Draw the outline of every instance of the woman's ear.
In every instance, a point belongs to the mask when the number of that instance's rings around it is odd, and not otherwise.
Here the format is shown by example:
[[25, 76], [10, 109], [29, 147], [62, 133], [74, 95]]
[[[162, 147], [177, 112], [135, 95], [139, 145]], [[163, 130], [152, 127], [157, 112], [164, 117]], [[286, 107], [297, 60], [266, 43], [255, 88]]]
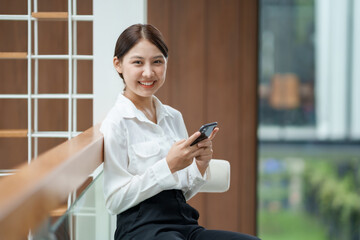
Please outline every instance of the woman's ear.
[[119, 58], [115, 56], [113, 59], [113, 64], [118, 73], [122, 74], [122, 61], [118, 59]]

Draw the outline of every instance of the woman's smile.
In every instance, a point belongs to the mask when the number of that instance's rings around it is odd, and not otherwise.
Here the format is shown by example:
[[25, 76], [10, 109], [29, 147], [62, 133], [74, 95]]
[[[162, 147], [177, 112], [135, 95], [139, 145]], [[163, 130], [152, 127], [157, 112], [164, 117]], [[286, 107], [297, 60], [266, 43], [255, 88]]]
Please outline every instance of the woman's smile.
[[139, 81], [139, 83], [142, 87], [147, 88], [151, 88], [155, 85], [156, 81]]

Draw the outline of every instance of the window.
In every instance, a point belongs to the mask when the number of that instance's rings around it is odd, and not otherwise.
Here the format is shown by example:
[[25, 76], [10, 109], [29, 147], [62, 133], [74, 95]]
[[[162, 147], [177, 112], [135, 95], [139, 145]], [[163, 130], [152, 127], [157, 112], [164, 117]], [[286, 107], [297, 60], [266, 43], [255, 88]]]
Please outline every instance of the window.
[[327, 140], [360, 140], [360, 115], [356, 104], [359, 100], [359, 82], [359, 71], [356, 67], [359, 61], [357, 41], [359, 37], [358, 29], [359, 21], [356, 12], [358, 7], [356, 1], [332, 2], [318, 0], [294, 1], [264, 0], [261, 3], [260, 57], [259, 100], [259, 114], [260, 118], [259, 135], [260, 139], [279, 140], [308, 140], [312, 139]]
[[359, 239], [360, 208], [359, 179], [360, 170], [358, 166], [360, 161], [359, 139], [360, 110], [358, 106], [360, 91], [359, 81], [360, 77], [358, 68], [360, 59], [360, 3], [354, 0], [340, 1], [314, 0], [260, 0], [260, 20], [259, 45], [260, 49], [259, 64], [259, 116], [258, 137], [259, 141], [258, 198], [258, 222], [259, 236], [264, 239]]

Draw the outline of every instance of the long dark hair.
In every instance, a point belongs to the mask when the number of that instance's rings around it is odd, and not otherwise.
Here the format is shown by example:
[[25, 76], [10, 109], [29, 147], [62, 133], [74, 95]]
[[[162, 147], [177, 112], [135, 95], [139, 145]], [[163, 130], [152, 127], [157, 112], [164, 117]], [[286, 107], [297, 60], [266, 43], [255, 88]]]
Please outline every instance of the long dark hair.
[[[161, 51], [165, 58], [169, 57], [168, 56], [168, 49], [166, 44], [161, 33], [157, 28], [152, 25], [148, 24], [134, 24], [123, 31], [117, 40], [115, 48], [114, 57], [116, 57], [120, 60], [122, 60], [123, 56], [137, 43], [142, 39], [147, 39], [156, 46]], [[120, 77], [123, 79], [122, 73], [119, 73]]]

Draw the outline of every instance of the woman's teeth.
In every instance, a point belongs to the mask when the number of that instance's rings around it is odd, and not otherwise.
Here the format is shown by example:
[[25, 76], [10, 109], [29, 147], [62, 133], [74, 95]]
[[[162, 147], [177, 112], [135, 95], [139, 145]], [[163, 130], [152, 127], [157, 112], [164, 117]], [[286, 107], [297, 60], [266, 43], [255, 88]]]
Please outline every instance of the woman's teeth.
[[140, 82], [140, 84], [147, 86], [153, 85], [154, 82]]

